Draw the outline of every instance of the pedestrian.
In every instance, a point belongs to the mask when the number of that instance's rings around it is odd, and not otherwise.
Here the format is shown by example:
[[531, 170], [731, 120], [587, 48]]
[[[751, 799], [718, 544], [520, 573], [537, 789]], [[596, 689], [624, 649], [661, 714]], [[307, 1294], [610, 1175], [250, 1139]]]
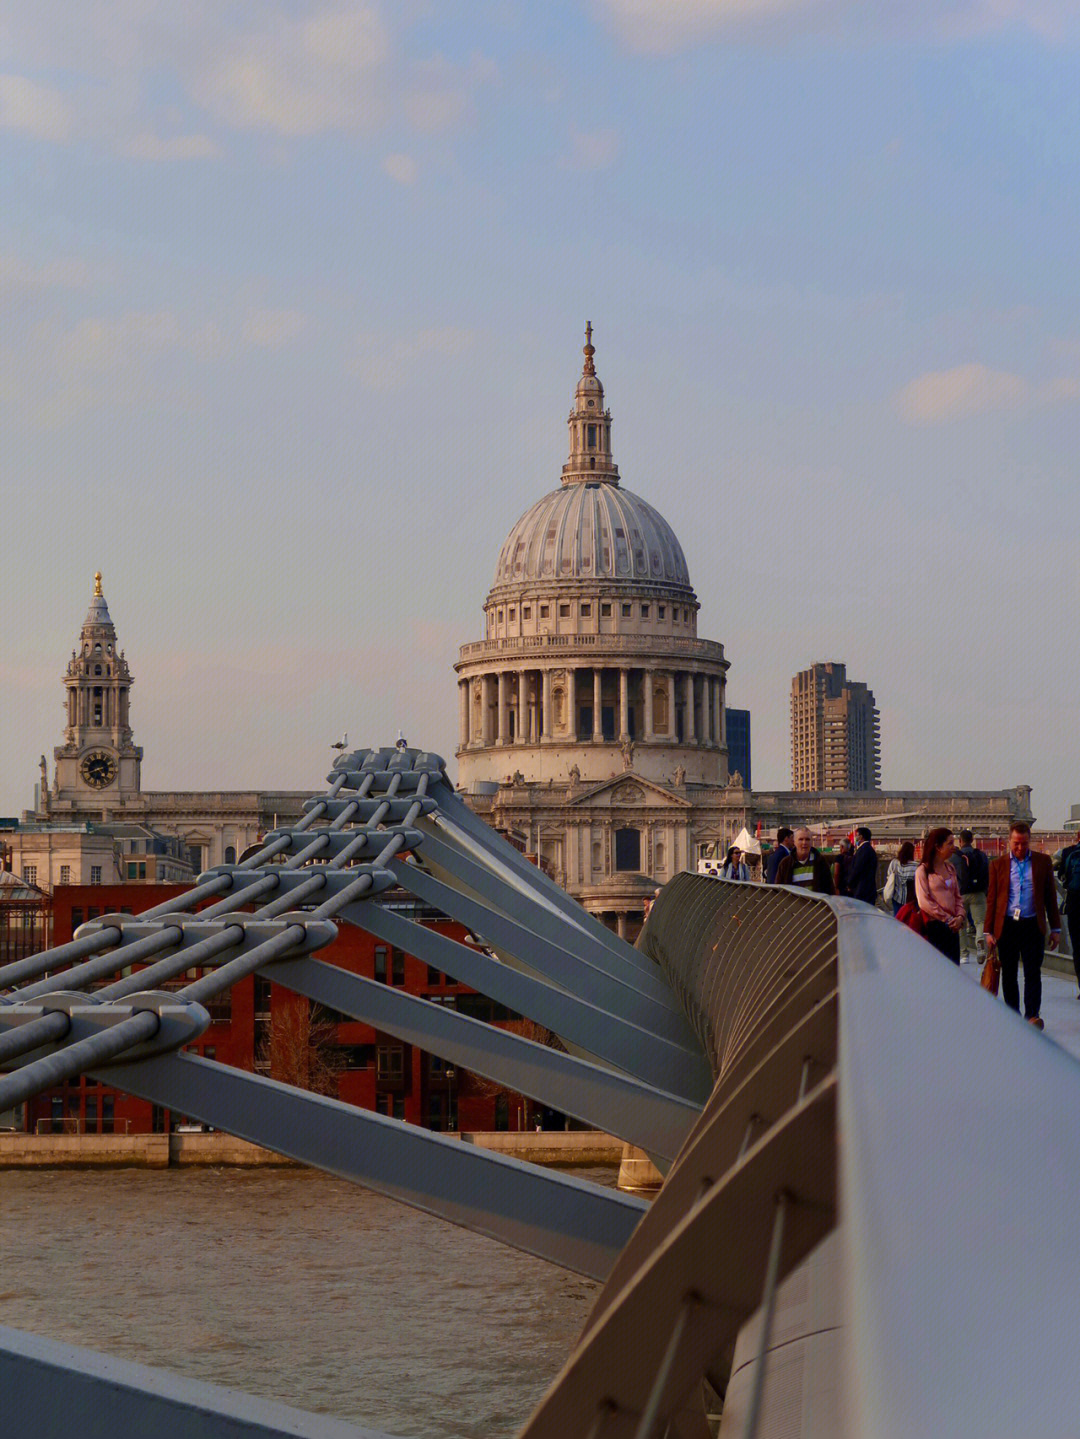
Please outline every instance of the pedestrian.
[[846, 896], [850, 893], [849, 886], [853, 857], [853, 845], [851, 840], [847, 837], [840, 839], [838, 853], [833, 865], [832, 878], [835, 893], [840, 896]]
[[1060, 933], [1060, 918], [1051, 857], [1031, 850], [1029, 823], [1017, 821], [1010, 827], [1009, 853], [990, 862], [986, 907], [985, 937], [988, 957], [995, 949], [1001, 966], [1001, 992], [1006, 1004], [1018, 1012], [1020, 1007], [1018, 968], [1022, 962], [1024, 977], [1024, 1013], [1027, 1020], [1041, 1030], [1044, 1026], [1041, 1017], [1041, 969], [1045, 948], [1057, 949]]
[[1064, 851], [1059, 867], [1064, 893], [1064, 906], [1074, 970], [1077, 979], [1078, 993], [1076, 998], [1080, 999], [1080, 845], [1072, 845]]
[[891, 903], [894, 918], [901, 907], [915, 899], [914, 879], [917, 866], [914, 859], [915, 847], [913, 841], [903, 841], [899, 848], [897, 856], [889, 862], [883, 894], [886, 904]]
[[955, 964], [959, 965], [960, 953], [959, 931], [965, 920], [956, 872], [949, 861], [955, 847], [952, 831], [944, 827], [930, 830], [923, 841], [922, 860], [916, 871], [915, 880], [916, 899], [924, 922], [923, 935], [936, 949]]
[[748, 882], [750, 878], [749, 868], [742, 860], [741, 850], [735, 846], [730, 846], [727, 851], [725, 862], [721, 869], [720, 877], [729, 880]]
[[975, 846], [973, 832], [966, 829], [960, 831], [960, 846], [954, 853], [951, 861], [956, 869], [967, 922], [960, 931], [961, 951], [961, 964], [973, 957], [981, 961], [983, 957], [986, 908], [986, 894], [989, 876], [989, 862], [986, 854]]
[[776, 883], [818, 893], [833, 894], [834, 890], [828, 863], [812, 845], [810, 833], [806, 828], [795, 829], [792, 837], [793, 851], [785, 856], [777, 870]]
[[848, 880], [847, 892], [851, 897], [872, 905], [876, 904], [878, 889], [877, 881], [878, 865], [878, 855], [871, 843], [871, 830], [865, 826], [861, 826], [856, 829], [856, 844], [853, 852]]
[[771, 884], [777, 882], [776, 877], [778, 868], [781, 863], [792, 851], [791, 841], [792, 831], [789, 827], [783, 826], [777, 829], [776, 845], [769, 857], [766, 872], [766, 882]]

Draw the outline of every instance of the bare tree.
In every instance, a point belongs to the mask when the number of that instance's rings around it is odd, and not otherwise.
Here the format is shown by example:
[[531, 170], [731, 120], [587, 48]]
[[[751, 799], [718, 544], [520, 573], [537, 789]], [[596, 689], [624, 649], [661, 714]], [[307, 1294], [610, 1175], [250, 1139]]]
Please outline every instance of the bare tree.
[[342, 1067], [339, 1053], [335, 1045], [336, 1027], [317, 1006], [305, 999], [291, 996], [273, 1005], [269, 1029], [260, 1047], [259, 1059], [268, 1063], [271, 1077], [284, 1083], [323, 1095], [336, 1096], [338, 1075]]

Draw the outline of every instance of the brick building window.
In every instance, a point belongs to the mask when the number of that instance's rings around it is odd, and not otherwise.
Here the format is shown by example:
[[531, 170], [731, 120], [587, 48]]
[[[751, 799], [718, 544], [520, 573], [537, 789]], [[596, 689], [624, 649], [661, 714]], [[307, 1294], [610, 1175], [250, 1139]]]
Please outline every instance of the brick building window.
[[28, 864], [23, 866], [22, 875], [23, 881], [29, 885], [37, 885], [37, 866], [33, 864]]
[[101, 866], [91, 866], [90, 875], [90, 883], [93, 885], [100, 885], [102, 881], [102, 870]]

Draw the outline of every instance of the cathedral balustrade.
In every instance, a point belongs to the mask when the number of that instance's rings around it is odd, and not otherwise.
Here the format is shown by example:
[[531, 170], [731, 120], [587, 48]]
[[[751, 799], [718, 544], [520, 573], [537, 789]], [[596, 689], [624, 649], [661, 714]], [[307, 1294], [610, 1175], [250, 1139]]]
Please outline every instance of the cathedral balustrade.
[[653, 649], [666, 653], [674, 652], [724, 664], [723, 645], [719, 642], [658, 633], [633, 635], [585, 634], [559, 634], [490, 639], [461, 645], [459, 664], [496, 655], [512, 655], [517, 652], [536, 649], [560, 651], [571, 649], [601, 649], [622, 653], [647, 654]]

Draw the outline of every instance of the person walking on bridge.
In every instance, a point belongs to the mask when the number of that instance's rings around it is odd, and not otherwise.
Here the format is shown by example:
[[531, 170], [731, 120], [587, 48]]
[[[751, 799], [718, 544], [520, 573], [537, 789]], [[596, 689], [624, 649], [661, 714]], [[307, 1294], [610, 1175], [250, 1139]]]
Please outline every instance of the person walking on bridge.
[[1060, 934], [1060, 916], [1051, 858], [1030, 849], [1030, 825], [1019, 820], [1010, 827], [1009, 852], [989, 864], [985, 934], [988, 956], [996, 949], [1001, 966], [1001, 989], [1004, 1002], [1019, 1013], [1018, 967], [1022, 962], [1024, 975], [1024, 1012], [1027, 1020], [1041, 1030], [1041, 969], [1045, 948], [1056, 949]]
[[956, 847], [951, 830], [940, 827], [930, 830], [923, 842], [922, 860], [915, 874], [916, 900], [924, 921], [923, 937], [955, 965], [960, 963], [960, 947], [959, 930], [966, 921], [956, 872], [949, 861]]
[[776, 846], [771, 853], [768, 860], [766, 872], [766, 882], [772, 884], [777, 882], [777, 872], [780, 865], [792, 852], [792, 846], [791, 841], [792, 831], [789, 827], [781, 826], [777, 831]]
[[877, 883], [878, 863], [878, 855], [871, 843], [871, 830], [865, 826], [860, 826], [855, 831], [856, 844], [848, 877], [847, 892], [851, 897], [872, 905], [876, 904], [878, 889]]
[[794, 852], [787, 854], [778, 867], [776, 884], [792, 886], [807, 891], [832, 895], [834, 891], [828, 863], [812, 845], [810, 833], [806, 828], [795, 829], [793, 838]]
[[1059, 872], [1064, 890], [1064, 908], [1067, 921], [1073, 964], [1078, 986], [1078, 999], [1080, 999], [1080, 845], [1074, 845], [1067, 848], [1062, 855]]
[[986, 908], [986, 894], [989, 876], [989, 862], [986, 854], [975, 846], [972, 830], [960, 830], [961, 847], [954, 852], [951, 862], [956, 870], [967, 921], [960, 931], [961, 963], [967, 962], [972, 955], [981, 960], [983, 955]]

